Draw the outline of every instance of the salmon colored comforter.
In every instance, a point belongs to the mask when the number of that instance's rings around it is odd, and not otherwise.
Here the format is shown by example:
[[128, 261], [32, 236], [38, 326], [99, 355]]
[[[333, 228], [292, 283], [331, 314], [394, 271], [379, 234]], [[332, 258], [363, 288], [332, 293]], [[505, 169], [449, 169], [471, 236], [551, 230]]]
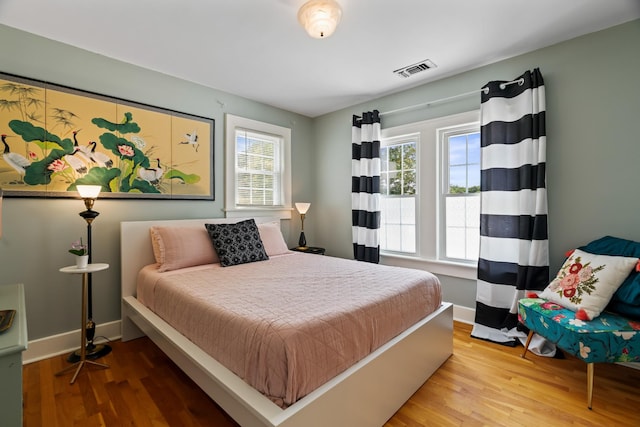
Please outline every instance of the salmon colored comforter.
[[146, 266], [139, 275], [137, 296], [139, 300], [218, 361], [284, 409], [361, 359], [439, 307], [441, 303], [441, 288], [437, 277], [425, 271], [378, 265], [331, 257], [292, 252], [259, 262], [228, 267], [213, 264], [160, 273], [155, 265]]

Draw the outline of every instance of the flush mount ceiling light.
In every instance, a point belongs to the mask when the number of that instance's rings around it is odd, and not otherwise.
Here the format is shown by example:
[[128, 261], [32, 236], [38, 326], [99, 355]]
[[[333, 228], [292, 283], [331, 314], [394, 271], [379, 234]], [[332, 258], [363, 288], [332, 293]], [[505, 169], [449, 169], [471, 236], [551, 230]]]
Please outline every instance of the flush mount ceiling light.
[[341, 18], [342, 11], [340, 5], [334, 0], [310, 0], [301, 7], [298, 13], [298, 19], [300, 23], [311, 37], [318, 38], [326, 38], [333, 34]]

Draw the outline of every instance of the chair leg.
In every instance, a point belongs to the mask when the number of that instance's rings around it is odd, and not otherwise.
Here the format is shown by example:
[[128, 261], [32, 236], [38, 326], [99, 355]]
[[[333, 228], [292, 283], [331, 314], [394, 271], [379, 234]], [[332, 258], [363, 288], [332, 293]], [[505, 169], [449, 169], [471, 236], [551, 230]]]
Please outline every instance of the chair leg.
[[523, 352], [521, 355], [522, 358], [525, 358], [525, 356], [531, 341], [533, 336], [534, 332], [533, 330], [530, 330], [526, 342]]
[[591, 411], [592, 407], [593, 386], [594, 374], [594, 363], [587, 363], [587, 399], [588, 407]]

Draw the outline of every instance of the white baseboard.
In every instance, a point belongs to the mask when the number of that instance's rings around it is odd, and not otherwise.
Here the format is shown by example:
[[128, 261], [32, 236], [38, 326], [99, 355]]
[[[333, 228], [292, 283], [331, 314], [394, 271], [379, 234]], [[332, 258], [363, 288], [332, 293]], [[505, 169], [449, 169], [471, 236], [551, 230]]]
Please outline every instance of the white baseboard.
[[453, 316], [454, 320], [464, 323], [473, 324], [475, 320], [475, 309], [463, 306], [454, 305], [453, 310]]
[[[81, 330], [77, 330], [29, 341], [27, 348], [23, 353], [23, 364], [27, 364], [62, 354], [69, 353], [78, 349], [80, 345], [80, 338]], [[96, 325], [95, 343], [103, 343], [107, 340], [112, 340], [121, 339], [121, 321], [119, 320], [107, 323]], [[454, 320], [469, 324], [473, 324], [475, 316], [475, 310], [467, 307], [454, 305], [453, 310], [453, 314]]]
[[631, 368], [635, 369], [640, 370], [640, 362], [618, 362], [618, 364]]
[[[27, 349], [22, 353], [23, 360], [23, 364], [27, 364], [62, 354], [69, 353], [80, 348], [80, 342], [81, 332], [80, 329], [68, 332], [30, 341], [28, 342]], [[119, 339], [121, 335], [121, 321], [119, 320], [103, 324], [96, 325], [95, 343], [103, 343], [114, 340]]]

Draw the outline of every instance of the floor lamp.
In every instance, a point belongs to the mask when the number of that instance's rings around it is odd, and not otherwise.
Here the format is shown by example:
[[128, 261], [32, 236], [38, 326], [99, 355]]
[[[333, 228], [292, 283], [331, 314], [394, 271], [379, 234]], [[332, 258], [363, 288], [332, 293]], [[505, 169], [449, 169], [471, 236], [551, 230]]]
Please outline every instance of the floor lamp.
[[[89, 259], [89, 263], [92, 263], [92, 222], [100, 213], [92, 209], [95, 201], [97, 199], [102, 187], [99, 185], [77, 185], [77, 190], [84, 202], [86, 210], [78, 214], [85, 219], [87, 226], [87, 242]], [[86, 337], [87, 341], [86, 346], [86, 359], [96, 359], [105, 356], [111, 352], [111, 346], [104, 344], [95, 345], [93, 342], [95, 335], [95, 324], [92, 318], [92, 274], [88, 273], [88, 290], [87, 297], [88, 301], [87, 312]], [[67, 360], [72, 363], [80, 360], [81, 356], [81, 349], [70, 354]]]

